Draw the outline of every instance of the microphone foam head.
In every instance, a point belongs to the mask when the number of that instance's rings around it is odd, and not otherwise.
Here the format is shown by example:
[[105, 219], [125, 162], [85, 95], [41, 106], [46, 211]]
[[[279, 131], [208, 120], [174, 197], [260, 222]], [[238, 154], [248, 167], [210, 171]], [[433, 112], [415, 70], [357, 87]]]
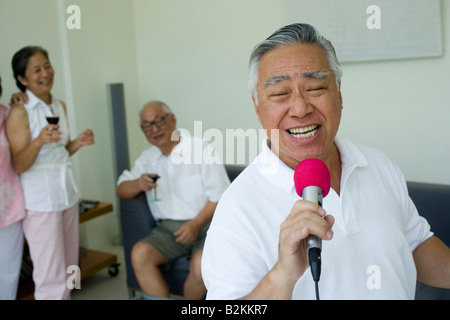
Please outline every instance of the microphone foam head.
[[331, 183], [330, 178], [330, 173], [328, 168], [325, 163], [318, 159], [310, 158], [311, 159], [306, 159], [300, 162], [297, 166], [294, 173], [294, 182], [296, 191], [299, 196], [302, 197], [302, 193], [304, 188], [311, 186], [315, 186], [321, 188], [324, 198], [329, 192]]

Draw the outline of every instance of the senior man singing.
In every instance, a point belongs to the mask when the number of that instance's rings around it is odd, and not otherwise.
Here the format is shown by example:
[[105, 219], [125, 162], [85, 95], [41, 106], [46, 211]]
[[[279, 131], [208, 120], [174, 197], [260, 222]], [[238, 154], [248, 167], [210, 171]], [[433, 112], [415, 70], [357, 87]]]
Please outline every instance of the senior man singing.
[[[322, 299], [414, 299], [416, 279], [431, 285], [450, 288], [450, 250], [438, 239], [434, 237], [426, 220], [420, 216], [408, 195], [405, 179], [397, 166], [380, 152], [336, 137], [343, 107], [340, 88], [342, 72], [332, 44], [308, 24], [291, 24], [280, 29], [254, 48], [250, 60], [250, 87], [256, 113], [263, 128], [267, 129], [268, 137], [259, 156], [232, 184], [221, 198], [206, 238], [202, 262], [203, 277], [208, 291], [207, 299], [315, 299], [314, 282], [308, 268], [305, 240], [310, 233], [322, 239], [322, 273], [319, 285]], [[299, 162], [308, 158], [318, 158], [326, 164], [331, 174], [331, 189], [322, 206], [300, 199], [295, 190], [293, 179], [294, 170]], [[381, 285], [376, 288], [367, 285], [368, 269], [375, 266], [379, 270]]]

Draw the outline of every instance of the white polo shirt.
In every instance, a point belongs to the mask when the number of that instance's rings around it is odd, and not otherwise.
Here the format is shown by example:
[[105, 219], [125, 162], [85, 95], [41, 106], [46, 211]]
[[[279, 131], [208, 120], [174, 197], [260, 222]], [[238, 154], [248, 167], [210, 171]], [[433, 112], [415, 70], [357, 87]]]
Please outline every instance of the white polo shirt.
[[[322, 242], [322, 269], [319, 287], [321, 299], [413, 299], [415, 294], [416, 270], [412, 253], [423, 241], [432, 235], [429, 224], [418, 213], [408, 194], [405, 180], [399, 169], [380, 152], [363, 146], [357, 146], [345, 140], [335, 139], [336, 144], [341, 154], [342, 165], [341, 192], [339, 196], [332, 188], [324, 201], [323, 206], [327, 213], [334, 216], [335, 222], [333, 228], [334, 236], [332, 240]], [[224, 194], [217, 208], [206, 239], [202, 262], [203, 278], [208, 291], [207, 299], [234, 299], [248, 295], [277, 262], [280, 224], [284, 221], [299, 198], [295, 191], [293, 180], [293, 171], [271, 152], [265, 141], [260, 156], [240, 174]], [[292, 299], [315, 299], [315, 290], [310, 270], [307, 269], [294, 288]]]
[[125, 170], [118, 179], [117, 185], [128, 180], [135, 180], [145, 173], [157, 173], [160, 177], [157, 181], [157, 196], [162, 200], [155, 202], [150, 201], [154, 196], [153, 189], [145, 193], [154, 219], [190, 220], [196, 217], [207, 201], [218, 202], [223, 193], [230, 183], [226, 170], [215, 154], [214, 150], [199, 138], [186, 136], [182, 136], [180, 143], [176, 145], [169, 156], [164, 156], [158, 147], [151, 147], [142, 153], [136, 161], [131, 171]]

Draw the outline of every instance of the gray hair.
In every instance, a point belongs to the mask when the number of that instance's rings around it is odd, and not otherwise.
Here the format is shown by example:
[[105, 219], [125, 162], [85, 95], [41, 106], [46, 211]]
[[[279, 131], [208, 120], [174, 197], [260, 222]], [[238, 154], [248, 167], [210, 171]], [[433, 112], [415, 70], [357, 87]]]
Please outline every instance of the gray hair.
[[257, 90], [256, 90], [258, 79], [258, 69], [260, 61], [263, 55], [272, 50], [280, 47], [295, 44], [313, 44], [318, 46], [323, 49], [326, 54], [337, 84], [339, 83], [342, 77], [342, 70], [339, 62], [337, 58], [335, 50], [331, 42], [324, 37], [312, 26], [308, 24], [295, 23], [290, 25], [285, 26], [276, 31], [265, 40], [260, 43], [253, 49], [249, 62], [249, 78], [248, 87], [255, 100], [256, 104], [258, 104]]
[[148, 102], [141, 108], [141, 110], [139, 112], [139, 120], [141, 119], [141, 115], [143, 110], [144, 110], [147, 105], [152, 104], [159, 104], [166, 113], [172, 113], [172, 112], [169, 106], [165, 103], [161, 101], [157, 100], [153, 100]]

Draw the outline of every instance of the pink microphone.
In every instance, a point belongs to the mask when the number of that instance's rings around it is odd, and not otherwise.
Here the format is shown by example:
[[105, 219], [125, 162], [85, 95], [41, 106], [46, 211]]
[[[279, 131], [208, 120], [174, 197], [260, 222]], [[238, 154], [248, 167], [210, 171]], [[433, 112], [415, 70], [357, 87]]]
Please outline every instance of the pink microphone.
[[[330, 173], [327, 166], [319, 159], [312, 158], [301, 161], [297, 166], [294, 173], [294, 181], [296, 192], [302, 199], [316, 203], [322, 206], [323, 198], [329, 193], [331, 181], [330, 180]], [[307, 249], [309, 256], [309, 261], [313, 278], [316, 283], [316, 296], [319, 300], [318, 291], [318, 282], [320, 278], [321, 266], [321, 239], [314, 235], [309, 235], [306, 240], [307, 242]]]
[[300, 197], [304, 198], [302, 194], [305, 188], [313, 186], [320, 188], [323, 197], [326, 197], [329, 192], [330, 188], [330, 173], [327, 166], [322, 161], [318, 159], [310, 158], [311, 159], [306, 159], [300, 162], [297, 166], [294, 173], [294, 178], [295, 188], [297, 193]]

